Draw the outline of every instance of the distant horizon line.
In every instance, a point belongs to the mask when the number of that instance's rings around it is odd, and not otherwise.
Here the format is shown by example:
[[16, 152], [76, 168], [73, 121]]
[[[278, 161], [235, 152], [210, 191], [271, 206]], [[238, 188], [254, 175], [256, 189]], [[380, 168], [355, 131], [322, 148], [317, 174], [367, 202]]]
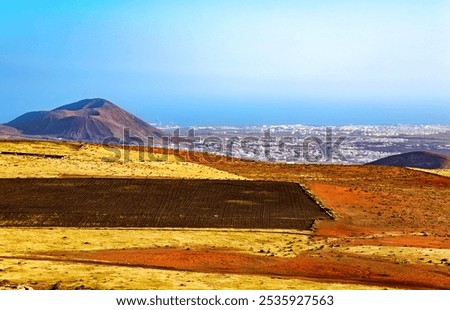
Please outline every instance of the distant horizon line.
[[[364, 120], [355, 122], [339, 120], [333, 121], [329, 115], [324, 115], [324, 123], [317, 118], [317, 113], [313, 113], [311, 118], [316, 120], [300, 122], [288, 118], [285, 123], [282, 116], [275, 116], [273, 122], [265, 116], [271, 111], [257, 111], [254, 116], [254, 119], [248, 118], [249, 113], [241, 113], [236, 114], [236, 120], [233, 120], [233, 115], [227, 114], [223, 117], [217, 117], [217, 113], [210, 113], [214, 120], [207, 120], [210, 116], [206, 114], [194, 117], [198, 111], [191, 113], [184, 113], [182, 118], [188, 118], [183, 121], [170, 120], [171, 117], [167, 115], [160, 115], [149, 117], [148, 113], [139, 112], [128, 105], [125, 109], [120, 105], [115, 104], [116, 100], [105, 99], [103, 96], [89, 96], [91, 97], [73, 101], [71, 99], [69, 104], [77, 103], [83, 101], [102, 100], [111, 103], [141, 119], [152, 126], [158, 127], [177, 127], [181, 128], [204, 127], [229, 127], [233, 128], [256, 127], [304, 126], [311, 127], [341, 127], [350, 126], [361, 127], [365, 126], [378, 127], [425, 126], [450, 127], [450, 122], [444, 124], [440, 118], [435, 122], [429, 119], [426, 121], [405, 120], [397, 122], [394, 120], [377, 121], [375, 116], [371, 119], [364, 119], [366, 117], [360, 117]], [[18, 117], [31, 112], [41, 112], [52, 111], [68, 104], [64, 104], [56, 108], [29, 110], [8, 120], [1, 120], [0, 124], [5, 125]], [[222, 112], [223, 107], [218, 107], [216, 112]], [[247, 120], [239, 117], [247, 115]], [[148, 120], [153, 118], [153, 122]], [[171, 110], [170, 106], [166, 109]], [[220, 118], [224, 118], [223, 122]], [[183, 112], [183, 110], [177, 112]]]
[[163, 127], [177, 127], [181, 128], [202, 127], [228, 127], [232, 128], [255, 127], [271, 127], [294, 126], [317, 127], [334, 127], [355, 126], [360, 127], [364, 126], [377, 127], [402, 127], [400, 126], [411, 127], [413, 126], [418, 127], [426, 126], [443, 127], [450, 127], [450, 123], [446, 124], [440, 123], [390, 123], [379, 124], [369, 123], [354, 123], [332, 124], [320, 124], [298, 123], [286, 123], [282, 124], [278, 123], [270, 124], [266, 123], [262, 124], [242, 124], [238, 125], [224, 124], [208, 124], [210, 125], [202, 124], [172, 124], [162, 123], [148, 122], [149, 125]]

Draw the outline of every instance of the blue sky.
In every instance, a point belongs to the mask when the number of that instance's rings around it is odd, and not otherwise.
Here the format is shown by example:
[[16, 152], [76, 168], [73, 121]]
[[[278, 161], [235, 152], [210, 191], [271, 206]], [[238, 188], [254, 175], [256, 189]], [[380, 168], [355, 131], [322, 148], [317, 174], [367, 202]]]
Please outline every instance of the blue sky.
[[85, 98], [100, 97], [110, 100], [150, 122], [160, 121], [165, 124], [196, 125], [229, 124], [233, 125], [297, 123], [314, 124], [345, 124], [450, 123], [450, 1], [427, 0], [365, 1], [350, 0], [206, 1], [61, 1], [0, 1], [0, 122], [6, 122], [27, 111], [49, 109]]

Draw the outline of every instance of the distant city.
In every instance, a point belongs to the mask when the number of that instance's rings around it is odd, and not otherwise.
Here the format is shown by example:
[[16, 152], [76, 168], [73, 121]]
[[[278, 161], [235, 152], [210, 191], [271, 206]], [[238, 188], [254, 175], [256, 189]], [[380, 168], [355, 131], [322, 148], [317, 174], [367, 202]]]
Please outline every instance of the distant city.
[[284, 125], [268, 126], [247, 126], [241, 127], [219, 126], [181, 128], [174, 126], [158, 126], [164, 131], [171, 134], [179, 130], [180, 136], [192, 142], [183, 142], [170, 147], [193, 150], [231, 156], [249, 160], [282, 162], [289, 163], [309, 163], [360, 164], [367, 163], [385, 157], [397, 154], [415, 151], [426, 151], [450, 155], [450, 125], [414, 125], [380, 126], [351, 125], [343, 126], [324, 126]]

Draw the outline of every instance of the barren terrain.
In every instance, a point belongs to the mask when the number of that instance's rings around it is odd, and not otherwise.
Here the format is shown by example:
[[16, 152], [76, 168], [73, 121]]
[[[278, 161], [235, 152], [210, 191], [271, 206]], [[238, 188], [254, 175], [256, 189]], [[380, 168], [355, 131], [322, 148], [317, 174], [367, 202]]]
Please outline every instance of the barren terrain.
[[[0, 228], [0, 280], [45, 289], [57, 283], [59, 288], [168, 289], [299, 289], [400, 288], [423, 289], [450, 289], [450, 232], [448, 226], [448, 215], [450, 211], [450, 178], [403, 168], [366, 166], [304, 165], [287, 165], [222, 159], [213, 163], [190, 157], [191, 163], [180, 163], [187, 168], [163, 176], [182, 178], [185, 170], [192, 177], [198, 169], [211, 173], [211, 179], [227, 178], [291, 182], [303, 184], [323, 205], [331, 210], [336, 219], [316, 221], [311, 232], [285, 229], [243, 230], [210, 228], [206, 229], [175, 229], [171, 228], [147, 229]], [[54, 159], [25, 156], [21, 159], [25, 168], [13, 169], [17, 163], [16, 155], [0, 155], [3, 177], [45, 176], [64, 176], [64, 168]], [[131, 166], [126, 170], [119, 170], [120, 162], [107, 163], [98, 159], [99, 155], [93, 150], [89, 157], [101, 165], [111, 165], [109, 173], [122, 172], [122, 176], [135, 177], [136, 173]], [[44, 151], [65, 155], [60, 149], [69, 145], [45, 142]], [[145, 165], [139, 177], [148, 176], [154, 161], [136, 165], [136, 172]], [[35, 153], [41, 143], [34, 143], [32, 151], [13, 142], [17, 152]], [[45, 159], [52, 162], [30, 174], [23, 174]], [[72, 170], [72, 174], [95, 176], [92, 172], [84, 167]], [[181, 153], [174, 156], [176, 161], [187, 158]], [[69, 158], [64, 156], [68, 166], [72, 164]], [[109, 172], [99, 170], [98, 177]], [[171, 167], [177, 163], [163, 163]]]
[[[236, 175], [193, 163], [183, 162], [174, 155], [140, 152], [136, 149], [132, 149], [127, 152], [122, 149], [105, 147], [101, 145], [69, 142], [63, 143], [27, 141], [0, 141], [0, 178], [44, 178], [90, 176], [95, 177], [166, 178], [234, 179], [244, 179]], [[63, 158], [56, 158], [51, 155], [63, 156]], [[13, 153], [21, 153], [16, 155]]]

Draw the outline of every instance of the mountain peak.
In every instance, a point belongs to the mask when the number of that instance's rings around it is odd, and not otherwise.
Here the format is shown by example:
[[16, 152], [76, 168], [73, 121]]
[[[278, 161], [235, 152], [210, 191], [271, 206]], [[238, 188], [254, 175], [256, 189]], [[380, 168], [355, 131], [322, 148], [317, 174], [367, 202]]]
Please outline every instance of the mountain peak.
[[100, 98], [93, 98], [91, 99], [84, 99], [77, 102], [65, 105], [62, 106], [52, 110], [53, 111], [65, 110], [74, 111], [84, 109], [102, 108], [105, 104], [113, 104], [107, 100]]
[[128, 128], [132, 136], [141, 138], [146, 142], [149, 137], [154, 137], [155, 142], [160, 142], [165, 133], [107, 100], [99, 98], [81, 100], [74, 103], [68, 104], [49, 111], [29, 112], [19, 117], [6, 124], [8, 131], [15, 130], [19, 132], [23, 135], [44, 138], [55, 138], [69, 140], [81, 141], [102, 142], [105, 138], [114, 137], [121, 141], [124, 137], [124, 129]]

